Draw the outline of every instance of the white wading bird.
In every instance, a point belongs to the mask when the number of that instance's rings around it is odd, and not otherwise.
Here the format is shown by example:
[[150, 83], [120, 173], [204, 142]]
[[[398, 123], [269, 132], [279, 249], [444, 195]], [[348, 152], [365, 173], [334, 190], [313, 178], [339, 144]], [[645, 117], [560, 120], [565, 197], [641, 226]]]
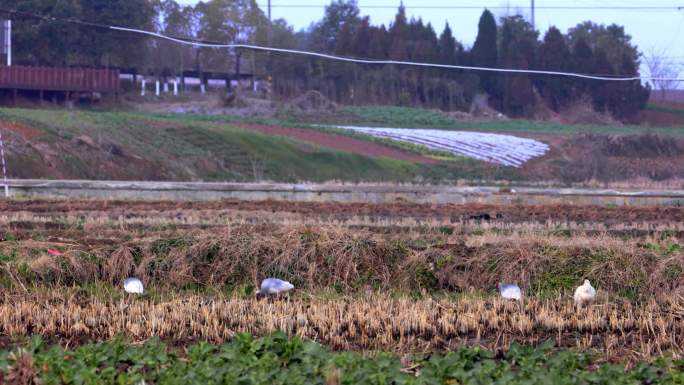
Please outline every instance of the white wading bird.
[[520, 301], [522, 297], [521, 289], [519, 288], [517, 284], [505, 283], [507, 284], [498, 283], [497, 288], [500, 292], [501, 298], [508, 299]]
[[588, 279], [585, 279], [583, 284], [576, 289], [574, 295], [574, 301], [576, 306], [581, 307], [590, 305], [595, 302], [596, 296], [596, 291]]
[[142, 281], [138, 278], [130, 277], [131, 278], [127, 278], [124, 282], [124, 289], [127, 293], [138, 294], [143, 294], [144, 289]]
[[262, 282], [259, 290], [256, 291], [257, 298], [261, 298], [266, 296], [277, 295], [287, 292], [294, 289], [294, 285], [289, 282], [275, 278], [265, 278]]

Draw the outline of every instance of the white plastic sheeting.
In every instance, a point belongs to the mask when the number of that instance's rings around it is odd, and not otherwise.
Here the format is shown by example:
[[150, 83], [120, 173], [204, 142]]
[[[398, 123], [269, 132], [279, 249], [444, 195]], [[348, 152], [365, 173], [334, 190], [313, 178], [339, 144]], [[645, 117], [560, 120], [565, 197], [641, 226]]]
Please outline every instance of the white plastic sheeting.
[[431, 149], [443, 151], [476, 159], [514, 167], [519, 167], [525, 162], [532, 158], [544, 155], [550, 148], [547, 144], [531, 139], [502, 134], [430, 129], [418, 129], [371, 127], [347, 126], [335, 126], [339, 128], [347, 129], [371, 135], [425, 146]]

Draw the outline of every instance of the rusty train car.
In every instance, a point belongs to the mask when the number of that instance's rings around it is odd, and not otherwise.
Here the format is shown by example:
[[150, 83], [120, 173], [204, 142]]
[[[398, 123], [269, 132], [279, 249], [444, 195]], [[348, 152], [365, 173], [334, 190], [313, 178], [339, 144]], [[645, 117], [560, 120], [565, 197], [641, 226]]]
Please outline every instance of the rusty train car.
[[70, 95], [85, 93], [118, 94], [120, 86], [119, 75], [119, 70], [113, 69], [75, 68], [40, 67], [15, 65], [11, 66], [0, 66], [0, 89], [11, 90], [16, 100], [17, 91], [38, 91], [42, 97], [44, 91], [65, 93], [67, 100]]

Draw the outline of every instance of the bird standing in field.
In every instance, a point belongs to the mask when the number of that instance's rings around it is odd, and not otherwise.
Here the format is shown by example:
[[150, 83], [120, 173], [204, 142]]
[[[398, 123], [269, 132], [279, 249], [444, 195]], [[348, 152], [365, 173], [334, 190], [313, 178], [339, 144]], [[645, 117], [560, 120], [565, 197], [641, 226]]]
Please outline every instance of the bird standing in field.
[[583, 284], [576, 289], [574, 295], [574, 302], [576, 306], [581, 307], [590, 305], [594, 303], [596, 298], [596, 291], [588, 279], [585, 279]]
[[124, 289], [127, 293], [136, 294], [143, 294], [144, 290], [143, 284], [141, 280], [137, 278], [133, 277], [128, 277], [124, 282]]
[[285, 293], [295, 288], [290, 282], [275, 278], [265, 278], [262, 282], [259, 290], [256, 291], [256, 295], [258, 299], [267, 296], [278, 295], [282, 293]]
[[517, 284], [507, 283], [506, 284], [498, 283], [497, 288], [499, 291], [502, 298], [507, 299], [519, 301], [522, 299], [522, 293], [520, 289]]

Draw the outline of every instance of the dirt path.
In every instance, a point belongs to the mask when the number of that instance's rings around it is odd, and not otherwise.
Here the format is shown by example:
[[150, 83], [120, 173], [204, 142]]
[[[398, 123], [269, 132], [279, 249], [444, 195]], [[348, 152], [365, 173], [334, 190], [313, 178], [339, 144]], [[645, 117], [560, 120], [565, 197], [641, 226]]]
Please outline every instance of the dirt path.
[[308, 129], [292, 128], [243, 123], [233, 125], [246, 130], [256, 131], [265, 134], [283, 136], [290, 138], [313, 143], [326, 148], [373, 157], [384, 157], [426, 164], [431, 164], [438, 163], [438, 161], [421, 155], [385, 146], [375, 143], [346, 136], [326, 133]]
[[508, 205], [486, 204], [421, 204], [399, 203], [386, 204], [297, 202], [287, 201], [245, 201], [229, 200], [206, 202], [142, 201], [50, 200], [19, 201], [0, 201], [0, 212], [8, 216], [14, 213], [42, 213], [49, 214], [94, 211], [117, 213], [132, 215], [137, 212], [157, 213], [166, 211], [185, 210], [235, 210], [248, 212], [261, 211], [276, 213], [291, 213], [341, 219], [362, 216], [394, 218], [449, 218], [453, 221], [476, 219], [485, 221], [492, 220], [511, 222], [536, 222], [555, 221], [588, 222], [612, 224], [639, 222], [684, 222], [684, 207], [620, 207], [557, 205]]

